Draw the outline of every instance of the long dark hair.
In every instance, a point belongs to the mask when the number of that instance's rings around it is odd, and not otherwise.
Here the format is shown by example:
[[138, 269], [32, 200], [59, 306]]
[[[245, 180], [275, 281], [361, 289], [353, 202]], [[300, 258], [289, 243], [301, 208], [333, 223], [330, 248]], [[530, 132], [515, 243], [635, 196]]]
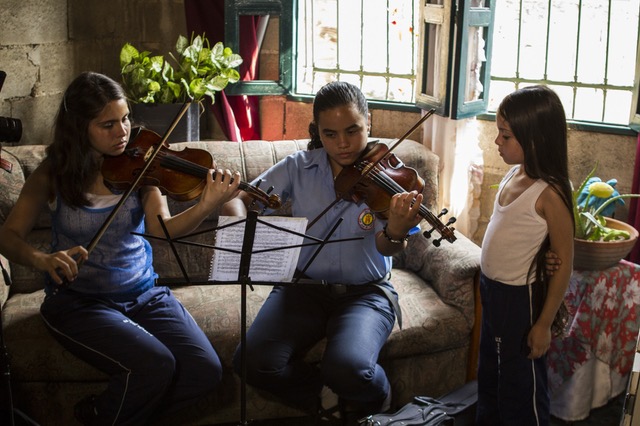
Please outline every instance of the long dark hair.
[[56, 117], [53, 141], [47, 148], [47, 159], [49, 163], [51, 175], [58, 195], [68, 204], [73, 207], [87, 206], [89, 202], [85, 195], [87, 187], [94, 179], [100, 167], [99, 162], [92, 153], [92, 149], [88, 134], [89, 123], [96, 118], [108, 103], [115, 100], [127, 99], [123, 89], [116, 81], [102, 74], [91, 72], [84, 72], [74, 79], [65, 92]]
[[334, 81], [323, 86], [316, 94], [313, 105], [313, 120], [309, 125], [309, 130], [310, 140], [307, 147], [308, 150], [322, 147], [322, 143], [320, 137], [317, 124], [321, 112], [334, 108], [346, 105], [354, 105], [357, 109], [364, 117], [368, 117], [368, 104], [366, 98], [359, 88], [352, 84], [346, 82]]
[[[524, 165], [526, 173], [531, 179], [541, 179], [549, 183], [552, 189], [560, 195], [572, 217], [573, 206], [572, 193], [568, 170], [567, 128], [564, 108], [557, 94], [550, 88], [540, 85], [520, 89], [506, 96], [501, 103], [497, 112], [509, 125], [514, 136], [520, 144], [524, 153]], [[545, 264], [545, 255], [551, 245], [548, 235], [536, 255], [530, 267], [530, 273], [535, 267], [535, 280], [537, 292], [537, 308], [541, 309], [547, 292], [549, 277], [546, 273]]]

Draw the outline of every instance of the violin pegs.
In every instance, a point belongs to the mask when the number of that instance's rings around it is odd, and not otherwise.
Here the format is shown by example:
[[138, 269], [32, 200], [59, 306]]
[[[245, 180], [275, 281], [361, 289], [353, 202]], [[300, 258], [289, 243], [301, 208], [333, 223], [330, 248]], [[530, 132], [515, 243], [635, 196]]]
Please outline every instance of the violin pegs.
[[269, 194], [273, 191], [274, 187], [275, 186], [271, 186], [267, 189], [266, 193]]
[[457, 219], [454, 217], [452, 217], [448, 220], [447, 225], [448, 226], [456, 222]]
[[444, 208], [443, 208], [439, 214], [437, 216], [438, 218], [443, 216], [444, 215], [448, 213], [448, 209]]
[[433, 241], [433, 245], [436, 247], [439, 247], [441, 244], [442, 237]]
[[435, 228], [430, 229], [432, 230], [428, 230], [423, 232], [423, 236], [427, 238], [427, 239], [431, 238], [431, 235]]

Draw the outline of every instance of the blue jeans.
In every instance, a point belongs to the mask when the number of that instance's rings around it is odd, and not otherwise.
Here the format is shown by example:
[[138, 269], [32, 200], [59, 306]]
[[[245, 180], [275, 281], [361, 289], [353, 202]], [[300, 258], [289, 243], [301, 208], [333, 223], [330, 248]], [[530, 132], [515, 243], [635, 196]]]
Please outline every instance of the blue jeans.
[[102, 424], [135, 425], [145, 424], [160, 408], [165, 411], [181, 408], [214, 389], [221, 380], [222, 368], [218, 356], [205, 335], [188, 312], [166, 287], [153, 287], [130, 301], [122, 302], [103, 298], [91, 297], [67, 290], [60, 290], [57, 294], [47, 297], [41, 307], [41, 314], [53, 335], [67, 350], [109, 376], [108, 388], [96, 399], [96, 408]]
[[[339, 396], [351, 401], [362, 402], [383, 401], [390, 389], [390, 384], [382, 367], [377, 363], [379, 353], [394, 326], [395, 316], [392, 305], [384, 294], [373, 286], [350, 286], [348, 291], [339, 295], [327, 286], [311, 285], [275, 286], [246, 334], [246, 365], [247, 383], [270, 392], [302, 408], [310, 407], [309, 403], [318, 397], [323, 385], [327, 385]], [[305, 354], [325, 336], [328, 340], [319, 366], [304, 362]], [[234, 355], [234, 366], [237, 373], [241, 373], [241, 346]], [[384, 284], [389, 288], [395, 293], [389, 282]]]

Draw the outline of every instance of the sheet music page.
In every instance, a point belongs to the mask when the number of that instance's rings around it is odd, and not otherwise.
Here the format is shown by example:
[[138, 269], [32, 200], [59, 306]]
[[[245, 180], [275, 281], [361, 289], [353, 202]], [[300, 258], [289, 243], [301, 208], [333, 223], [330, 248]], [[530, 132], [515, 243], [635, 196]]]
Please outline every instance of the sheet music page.
[[[253, 250], [251, 257], [249, 276], [253, 281], [291, 282], [296, 268], [300, 251], [300, 247], [258, 253], [254, 251], [302, 244], [304, 237], [281, 230], [276, 229], [262, 223], [257, 222]], [[213, 255], [209, 279], [219, 281], [233, 281], [238, 279], [241, 255], [221, 250], [215, 250]], [[240, 251], [243, 245], [246, 222], [242, 222], [216, 231], [215, 248], [220, 247]], [[308, 222], [307, 218], [275, 216], [260, 216], [259, 220], [293, 231], [304, 234]], [[221, 226], [243, 220], [245, 217], [220, 216], [218, 226]]]

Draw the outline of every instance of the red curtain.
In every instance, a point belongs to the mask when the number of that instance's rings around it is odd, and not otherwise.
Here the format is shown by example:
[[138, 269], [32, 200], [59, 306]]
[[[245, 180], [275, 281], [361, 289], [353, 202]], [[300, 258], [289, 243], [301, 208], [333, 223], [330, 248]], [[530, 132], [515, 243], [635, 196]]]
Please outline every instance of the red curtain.
[[[260, 139], [259, 105], [257, 97], [244, 95], [234, 96], [227, 96], [223, 91], [216, 95], [215, 103], [210, 106], [228, 140], [240, 142], [246, 140]], [[212, 45], [219, 41], [224, 41], [225, 24], [224, 11], [224, 0], [185, 0], [185, 7], [186, 21], [188, 34], [205, 34]], [[254, 80], [257, 76], [257, 63], [259, 51], [259, 43], [256, 33], [257, 24], [260, 17], [256, 16], [240, 16], [240, 51], [236, 52], [243, 58], [243, 62], [239, 69], [242, 81]]]
[[[640, 230], [640, 209], [638, 198], [629, 198], [629, 208], [628, 223], [636, 228]], [[632, 185], [632, 194], [640, 193], [640, 136], [639, 134], [636, 154], [633, 180]], [[632, 262], [640, 264], [640, 244], [637, 243], [627, 258]]]

